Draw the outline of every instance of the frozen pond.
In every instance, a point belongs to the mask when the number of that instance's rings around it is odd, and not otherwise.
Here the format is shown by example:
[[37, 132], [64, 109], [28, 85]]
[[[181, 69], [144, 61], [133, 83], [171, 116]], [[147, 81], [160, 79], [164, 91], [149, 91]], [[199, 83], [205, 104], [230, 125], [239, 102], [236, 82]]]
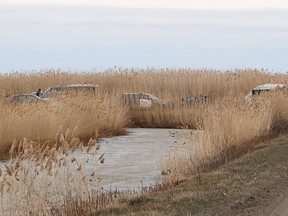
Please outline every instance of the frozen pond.
[[[15, 212], [30, 212], [31, 203], [36, 206], [44, 205], [43, 208], [49, 208], [50, 204], [61, 206], [68, 194], [85, 196], [89, 192], [111, 190], [125, 191], [129, 190], [138, 191], [147, 187], [161, 183], [161, 170], [163, 159], [169, 156], [172, 152], [183, 153], [187, 152], [187, 148], [193, 147], [195, 143], [190, 140], [194, 139], [196, 131], [192, 130], [176, 129], [148, 129], [138, 128], [136, 129], [128, 129], [128, 134], [124, 136], [120, 136], [102, 139], [98, 144], [90, 149], [91, 145], [84, 147], [80, 145], [70, 148], [70, 152], [62, 150], [57, 151], [53, 148], [47, 152], [47, 156], [44, 157], [45, 150], [39, 154], [38, 147], [34, 149], [32, 145], [27, 142], [24, 147], [25, 151], [20, 158], [20, 162], [16, 160], [2, 161], [1, 170], [5, 171], [5, 175], [2, 175], [2, 182], [5, 187], [2, 192], [2, 202], [0, 202], [0, 212], [7, 212], [7, 215], [16, 215]], [[106, 162], [101, 163], [103, 154]]]
[[[88, 170], [97, 168], [97, 173], [101, 176], [102, 180], [100, 185], [105, 189], [114, 189], [125, 190], [138, 189], [156, 184], [161, 182], [161, 162], [164, 157], [168, 155], [173, 148], [183, 147], [187, 136], [192, 132], [191, 130], [173, 129], [155, 129], [138, 128], [134, 129], [128, 129], [129, 133], [126, 135], [103, 139], [100, 141], [101, 147], [97, 154], [100, 155], [105, 152], [105, 164], [99, 164], [97, 156], [95, 160], [90, 160], [84, 167]], [[74, 154], [78, 161], [85, 157], [85, 153], [76, 152]]]

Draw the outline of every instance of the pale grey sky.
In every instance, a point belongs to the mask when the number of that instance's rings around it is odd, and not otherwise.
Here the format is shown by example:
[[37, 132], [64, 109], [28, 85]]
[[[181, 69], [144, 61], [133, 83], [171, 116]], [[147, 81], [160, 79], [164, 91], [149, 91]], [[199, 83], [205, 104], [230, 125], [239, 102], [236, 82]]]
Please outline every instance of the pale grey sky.
[[181, 6], [170, 0], [164, 5], [162, 0], [154, 1], [127, 0], [121, 1], [93, 1], [93, 4], [87, 5], [90, 1], [70, 1], [75, 5], [65, 4], [69, 1], [61, 1], [61, 4], [45, 4], [44, 0], [40, 1], [36, 4], [28, 4], [34, 1], [23, 1], [6, 1], [0, 0], [0, 72], [36, 70], [48, 68], [80, 70], [105, 69], [115, 66], [120, 67], [178, 67], [227, 69], [240, 68], [262, 68], [270, 70], [284, 72], [288, 71], [288, 64], [286, 60], [288, 48], [288, 10], [286, 1], [277, 0], [273, 1], [264, 0], [238, 1], [239, 8], [225, 5], [229, 0], [211, 1], [213, 0], [205, 0], [208, 4], [207, 8], [199, 1], [180, 0]]
[[46, 4], [69, 5], [83, 5], [106, 6], [118, 7], [147, 8], [159, 8], [182, 9], [245, 9], [266, 8], [270, 7], [275, 8], [288, 8], [288, 2], [285, 0], [0, 0], [0, 4], [35, 4]]

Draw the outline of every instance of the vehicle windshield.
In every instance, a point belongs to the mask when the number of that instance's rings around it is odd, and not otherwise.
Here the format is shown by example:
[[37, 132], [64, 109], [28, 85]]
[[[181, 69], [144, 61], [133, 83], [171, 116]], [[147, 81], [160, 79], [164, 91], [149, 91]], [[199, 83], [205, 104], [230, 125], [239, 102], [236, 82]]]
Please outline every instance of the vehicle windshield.
[[266, 89], [264, 90], [252, 90], [252, 96], [256, 95], [260, 95], [261, 92], [266, 92], [270, 91], [270, 89]]
[[17, 102], [32, 101], [36, 101], [41, 100], [41, 98], [35, 95], [29, 94], [22, 94], [18, 95], [14, 95], [16, 96], [12, 97], [12, 101]]

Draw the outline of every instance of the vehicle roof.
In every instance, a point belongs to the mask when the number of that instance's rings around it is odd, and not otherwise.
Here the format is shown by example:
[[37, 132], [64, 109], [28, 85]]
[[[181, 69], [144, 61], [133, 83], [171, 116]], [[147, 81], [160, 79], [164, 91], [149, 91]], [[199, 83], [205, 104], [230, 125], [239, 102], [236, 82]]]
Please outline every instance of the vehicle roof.
[[269, 83], [271, 84], [266, 84], [260, 85], [252, 89], [255, 90], [269, 90], [274, 89], [278, 87], [287, 87], [287, 85], [285, 84], [273, 84]]
[[66, 85], [62, 85], [65, 87], [99, 87], [99, 85], [95, 84], [70, 84]]
[[141, 92], [134, 92], [132, 93], [122, 93], [125, 94], [143, 94], [150, 95], [152, 94]]
[[140, 95], [138, 94], [147, 95], [153, 98], [158, 100], [159, 99], [155, 96], [151, 94], [142, 92], [137, 93], [133, 92], [135, 93], [123, 93], [123, 95], [130, 95], [128, 94], [133, 95], [138, 95], [136, 94]]
[[95, 84], [69, 84], [65, 85], [59, 85], [50, 87], [45, 90], [43, 94], [47, 94], [45, 93], [52, 89], [59, 88], [72, 88], [70, 87], [74, 88], [73, 87], [77, 88], [84, 87], [84, 88], [89, 87], [93, 87], [91, 88], [95, 87], [95, 88], [100, 86], [96, 84]]
[[244, 98], [246, 100], [250, 100], [252, 96], [252, 91], [258, 90], [259, 91], [272, 90], [277, 88], [278, 87], [282, 88], [284, 87], [288, 87], [286, 84], [279, 84], [267, 83], [269, 84], [265, 84], [257, 86], [250, 91]]
[[63, 87], [61, 88], [69, 87], [99, 87], [99, 85], [95, 84], [68, 84], [66, 85], [58, 85], [50, 87], [51, 88]]

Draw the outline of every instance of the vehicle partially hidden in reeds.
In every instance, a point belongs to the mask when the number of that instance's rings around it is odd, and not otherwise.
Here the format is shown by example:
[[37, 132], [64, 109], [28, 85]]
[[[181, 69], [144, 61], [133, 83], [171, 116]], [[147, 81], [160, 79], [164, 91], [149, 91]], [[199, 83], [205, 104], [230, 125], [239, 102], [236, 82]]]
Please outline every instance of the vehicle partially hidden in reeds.
[[206, 95], [200, 95], [198, 96], [189, 96], [183, 97], [181, 102], [182, 106], [183, 107], [187, 107], [191, 108], [191, 107], [196, 105], [199, 104], [207, 103], [208, 101], [208, 96]]
[[34, 94], [20, 94], [13, 96], [11, 99], [12, 102], [17, 102], [15, 103], [24, 102], [32, 102], [43, 101], [47, 101], [47, 98], [42, 98]]
[[243, 98], [247, 101], [251, 100], [253, 96], [257, 96], [264, 92], [266, 92], [273, 91], [279, 89], [283, 89], [281, 90], [285, 89], [287, 90], [288, 85], [284, 84], [278, 84], [268, 83], [270, 84], [265, 84], [257, 86], [250, 91], [250, 92]]
[[93, 93], [91, 94], [95, 96], [96, 92], [96, 88], [100, 87], [98, 86], [100, 85], [92, 84], [69, 84], [67, 85], [59, 85], [51, 87], [50, 87], [43, 92], [40, 96], [43, 98], [49, 98], [57, 96], [59, 94], [63, 93], [80, 92], [84, 92]]
[[156, 107], [169, 108], [173, 109], [174, 107], [173, 103], [165, 100], [161, 100], [159, 99], [155, 96], [151, 94], [147, 93], [126, 93], [122, 94], [122, 100], [124, 104], [129, 106], [132, 108], [151, 108]]

